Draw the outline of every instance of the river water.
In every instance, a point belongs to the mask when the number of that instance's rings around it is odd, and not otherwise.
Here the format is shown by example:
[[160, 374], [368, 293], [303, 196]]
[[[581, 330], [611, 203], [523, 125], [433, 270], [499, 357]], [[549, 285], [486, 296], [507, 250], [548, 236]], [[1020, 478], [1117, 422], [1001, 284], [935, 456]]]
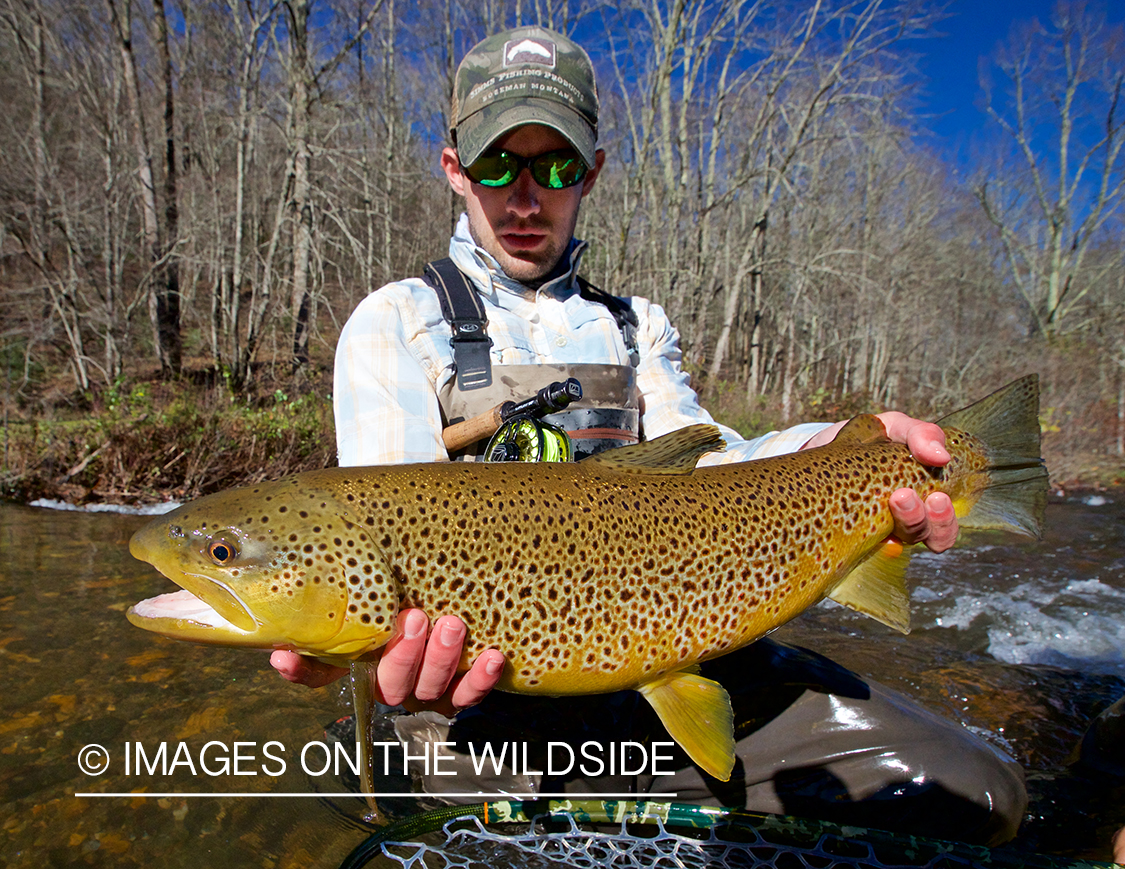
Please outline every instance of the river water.
[[[273, 674], [263, 653], [179, 644], [134, 628], [123, 617], [131, 603], [173, 588], [150, 567], [130, 559], [126, 542], [146, 517], [0, 505], [0, 806], [0, 861], [12, 866], [335, 867], [364, 836], [360, 801], [347, 797], [289, 798], [285, 793], [331, 794], [346, 788], [331, 770], [313, 775], [324, 762], [325, 728], [350, 710], [337, 687], [310, 691], [289, 685]], [[910, 566], [914, 589], [914, 632], [906, 638], [834, 604], [824, 604], [777, 632], [778, 638], [808, 646], [899, 690], [1010, 752], [1027, 769], [1032, 802], [1016, 848], [1108, 860], [1107, 836], [1125, 820], [1125, 782], [1067, 762], [1091, 719], [1125, 692], [1125, 489], [1106, 493], [1053, 498], [1042, 542], [989, 531], [965, 535], [958, 549], [942, 556], [919, 555]], [[251, 797], [183, 797], [187, 793], [258, 794]], [[94, 776], [79, 769], [103, 764], [108, 751], [108, 770]], [[1107, 750], [1125, 758], [1125, 733]], [[82, 793], [135, 793], [158, 796], [75, 796]]]

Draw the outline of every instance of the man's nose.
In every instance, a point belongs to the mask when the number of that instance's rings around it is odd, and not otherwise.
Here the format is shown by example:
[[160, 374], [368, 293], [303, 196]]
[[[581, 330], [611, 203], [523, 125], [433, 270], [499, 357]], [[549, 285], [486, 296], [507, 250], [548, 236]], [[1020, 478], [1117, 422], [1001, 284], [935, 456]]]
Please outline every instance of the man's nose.
[[521, 217], [527, 217], [540, 211], [539, 195], [539, 188], [532, 177], [529, 169], [524, 167], [510, 187], [510, 191], [507, 203], [508, 210]]

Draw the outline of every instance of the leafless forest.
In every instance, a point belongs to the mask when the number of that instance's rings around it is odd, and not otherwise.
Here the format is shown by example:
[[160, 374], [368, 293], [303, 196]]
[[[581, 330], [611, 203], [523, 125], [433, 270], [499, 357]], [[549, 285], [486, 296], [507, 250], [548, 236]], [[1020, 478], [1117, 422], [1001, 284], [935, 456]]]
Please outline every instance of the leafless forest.
[[894, 0], [700, 0], [414, 0], [90, 0], [0, 0], [0, 301], [5, 413], [25, 417], [139, 377], [213, 371], [238, 395], [266, 376], [298, 386], [324, 376], [340, 326], [362, 296], [444, 254], [457, 205], [437, 171], [455, 62], [479, 37], [514, 23], [542, 23], [576, 36], [599, 68], [606, 170], [583, 212], [578, 234], [592, 242], [584, 272], [594, 283], [619, 295], [646, 295], [664, 306], [681, 329], [686, 361], [711, 407], [744, 425], [840, 415], [863, 407], [949, 410], [1019, 374], [1039, 370], [1045, 383], [1044, 426], [1074, 452], [1109, 455], [1125, 453], [1124, 35], [1093, 7], [1063, 3], [1050, 19], [1019, 26], [980, 68], [987, 129], [966, 166], [949, 166], [929, 145], [916, 94], [913, 57], [942, 25], [939, 4]]

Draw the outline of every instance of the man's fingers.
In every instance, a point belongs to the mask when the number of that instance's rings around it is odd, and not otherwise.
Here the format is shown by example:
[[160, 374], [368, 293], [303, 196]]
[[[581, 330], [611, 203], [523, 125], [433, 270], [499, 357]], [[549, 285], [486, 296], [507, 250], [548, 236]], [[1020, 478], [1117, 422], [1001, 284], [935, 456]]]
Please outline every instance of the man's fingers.
[[489, 649], [482, 653], [474, 663], [470, 670], [459, 679], [451, 693], [451, 703], [456, 711], [479, 703], [496, 685], [501, 677], [505, 661], [502, 653], [495, 649]]
[[[950, 462], [950, 456], [945, 446], [945, 432], [935, 423], [918, 420], [900, 412], [893, 411], [877, 414], [891, 440], [908, 446], [913, 456], [922, 463], [931, 466], [942, 466]], [[801, 449], [806, 449], [824, 445], [832, 441], [847, 422], [842, 420], [821, 431], [808, 441]]]
[[889, 504], [894, 520], [894, 535], [904, 544], [910, 545], [920, 542], [926, 535], [929, 529], [929, 521], [925, 506], [913, 489], [901, 488], [892, 493]]
[[408, 609], [399, 614], [394, 635], [385, 647], [377, 668], [377, 693], [381, 698], [381, 702], [391, 706], [399, 705], [414, 692], [415, 681], [425, 653], [427, 633], [429, 622], [425, 613], [418, 609]]
[[346, 669], [338, 667], [287, 650], [275, 650], [270, 656], [270, 663], [279, 674], [289, 681], [314, 688], [321, 687], [339, 679], [348, 672]]
[[921, 542], [934, 552], [942, 552], [954, 546], [958, 532], [957, 519], [949, 496], [940, 492], [933, 493], [923, 502], [913, 489], [903, 489], [895, 490], [890, 499], [890, 507], [894, 521], [894, 536], [905, 544], [910, 545]]
[[[503, 654], [495, 649], [486, 650], [474, 662], [469, 671], [458, 678], [457, 673], [467, 632], [464, 623], [455, 616], [443, 616], [435, 622], [431, 632], [427, 615], [419, 609], [410, 609], [399, 613], [394, 634], [385, 647], [378, 664], [375, 691], [376, 698], [390, 706], [403, 705], [434, 708], [451, 715], [462, 709], [479, 703], [495, 686], [501, 677], [505, 661]], [[348, 672], [344, 669], [288, 651], [276, 650], [271, 656], [271, 664], [285, 679], [313, 687], [325, 686]]]
[[943, 466], [951, 460], [945, 445], [945, 433], [938, 425], [910, 417], [903, 413], [891, 411], [877, 415], [884, 425], [888, 436], [892, 441], [905, 444], [917, 460], [929, 466]]
[[951, 457], [945, 447], [945, 433], [940, 427], [933, 423], [919, 423], [911, 428], [907, 435], [906, 443], [912, 454], [918, 461], [930, 466], [942, 466], [949, 463]]
[[435, 622], [418, 677], [414, 693], [418, 700], [425, 701], [436, 700], [444, 694], [455, 674], [462, 655], [462, 649], [466, 634], [465, 624], [456, 616], [443, 616]]
[[945, 551], [955, 544], [959, 529], [957, 518], [951, 500], [948, 495], [942, 492], [934, 492], [925, 499], [925, 507], [929, 522], [929, 532], [924, 541], [927, 548], [936, 553]]

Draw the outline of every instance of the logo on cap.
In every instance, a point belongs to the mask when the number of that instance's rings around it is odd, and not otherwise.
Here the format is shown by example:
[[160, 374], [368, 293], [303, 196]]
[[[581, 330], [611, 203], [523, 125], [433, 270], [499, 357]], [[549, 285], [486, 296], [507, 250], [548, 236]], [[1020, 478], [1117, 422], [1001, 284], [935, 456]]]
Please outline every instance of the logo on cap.
[[518, 42], [510, 41], [505, 44], [503, 67], [519, 64], [535, 64], [554, 68], [556, 60], [556, 49], [555, 42], [526, 38]]

